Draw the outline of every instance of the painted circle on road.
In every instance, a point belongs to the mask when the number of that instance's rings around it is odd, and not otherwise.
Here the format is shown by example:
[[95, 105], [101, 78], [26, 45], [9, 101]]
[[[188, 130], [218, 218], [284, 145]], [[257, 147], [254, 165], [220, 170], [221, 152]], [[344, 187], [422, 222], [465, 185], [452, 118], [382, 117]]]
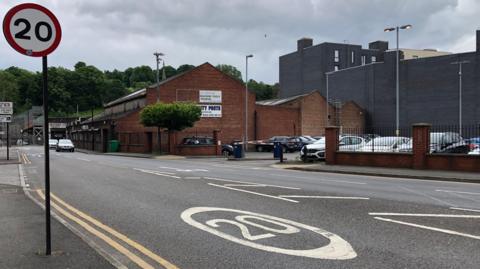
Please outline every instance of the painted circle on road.
[[[208, 207], [194, 207], [186, 210], [181, 214], [182, 220], [194, 227], [230, 241], [246, 246], [265, 251], [289, 255], [320, 259], [341, 260], [353, 259], [358, 256], [350, 244], [339, 236], [335, 234], [322, 229], [293, 221], [272, 216], [245, 211], [224, 208]], [[294, 234], [300, 231], [301, 228], [315, 233], [331, 241], [327, 245], [312, 249], [307, 249], [303, 250], [282, 248], [255, 243], [255, 240], [275, 237], [278, 234]], [[215, 211], [227, 212], [240, 214], [233, 220], [225, 219], [215, 219], [207, 221], [204, 224], [193, 219], [193, 215], [208, 212], [213, 212]], [[239, 228], [244, 238], [239, 238], [215, 229], [220, 223], [225, 223], [236, 226]], [[267, 233], [253, 236], [249, 233], [248, 226], [263, 229]], [[266, 223], [271, 223], [279, 227], [283, 229], [276, 229], [263, 225]], [[260, 225], [254, 221], [259, 220], [264, 224]]]

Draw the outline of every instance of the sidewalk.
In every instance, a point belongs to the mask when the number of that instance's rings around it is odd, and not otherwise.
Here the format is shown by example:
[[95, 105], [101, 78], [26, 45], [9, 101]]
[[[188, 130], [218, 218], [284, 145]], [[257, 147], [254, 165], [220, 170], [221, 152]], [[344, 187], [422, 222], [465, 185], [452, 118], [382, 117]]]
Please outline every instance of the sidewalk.
[[52, 256], [46, 256], [40, 253], [45, 253], [45, 212], [25, 195], [20, 184], [18, 169], [18, 165], [12, 164], [0, 165], [0, 268], [44, 269], [61, 268], [114, 268], [107, 260], [102, 257], [78, 237], [52, 217]]
[[107, 155], [112, 156], [132, 157], [137, 158], [145, 158], [171, 160], [181, 159], [185, 159], [185, 157], [184, 156], [172, 155], [161, 155], [147, 154], [137, 153], [117, 152], [109, 152], [105, 153], [99, 152], [83, 149], [76, 148], [75, 151], [80, 152], [87, 154]]
[[480, 183], [480, 173], [476, 173], [456, 171], [426, 170], [420, 170], [396, 168], [369, 167], [363, 166], [326, 165], [324, 162], [320, 162], [311, 164], [307, 164], [300, 162], [290, 162], [283, 164], [275, 164], [274, 167], [288, 169], [305, 171], [334, 173], [351, 174], [376, 176], [421, 179], [431, 180], [452, 181]]
[[17, 164], [19, 163], [17, 153], [16, 147], [12, 147], [12, 145], [9, 149], [9, 160], [7, 160], [7, 149], [5, 145], [1, 147], [0, 148], [0, 165], [7, 164]]

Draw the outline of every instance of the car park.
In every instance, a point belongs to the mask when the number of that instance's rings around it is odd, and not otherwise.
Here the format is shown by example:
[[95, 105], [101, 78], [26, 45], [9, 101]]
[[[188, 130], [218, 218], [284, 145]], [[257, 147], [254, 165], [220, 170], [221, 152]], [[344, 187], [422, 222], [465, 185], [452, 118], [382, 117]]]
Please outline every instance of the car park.
[[184, 137], [181, 144], [186, 145], [214, 145], [214, 141], [212, 137], [200, 136], [193, 136], [189, 137]]
[[430, 153], [456, 153], [465, 154], [469, 153], [470, 149], [470, 145], [461, 137], [459, 133], [451, 132], [430, 132]]
[[75, 149], [74, 145], [71, 140], [67, 139], [62, 139], [58, 140], [58, 145], [57, 143], [56, 150], [57, 152], [64, 151], [74, 152]]
[[403, 148], [407, 148], [410, 138], [406, 137], [388, 136], [386, 137], [378, 137], [374, 138], [365, 144], [359, 151], [364, 152], [399, 152]]
[[58, 140], [56, 139], [49, 139], [48, 144], [49, 142], [49, 148], [52, 149], [56, 149], [58, 142]]
[[[306, 145], [301, 149], [300, 154], [300, 159], [305, 162], [312, 160], [321, 160], [325, 158], [325, 138], [323, 138], [318, 140], [312, 144]], [[339, 137], [339, 151], [356, 151], [362, 148], [366, 144], [366, 140], [359, 136], [343, 135]]]
[[270, 138], [271, 139], [257, 141], [253, 144], [255, 144], [255, 148], [257, 152], [273, 151], [274, 146], [274, 142], [280, 142], [283, 148], [283, 151], [286, 152], [287, 148], [286, 144], [288, 141], [290, 137], [286, 136], [274, 136]]

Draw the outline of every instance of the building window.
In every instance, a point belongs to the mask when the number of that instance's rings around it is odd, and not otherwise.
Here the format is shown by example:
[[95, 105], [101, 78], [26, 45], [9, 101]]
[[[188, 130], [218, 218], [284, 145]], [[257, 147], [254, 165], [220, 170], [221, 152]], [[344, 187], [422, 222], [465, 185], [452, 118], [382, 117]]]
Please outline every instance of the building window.
[[376, 56], [371, 56], [371, 62], [374, 63], [376, 62]]
[[340, 61], [339, 58], [339, 50], [334, 50], [334, 62], [339, 62]]
[[339, 69], [339, 65], [334, 65], [334, 71], [338, 71]]
[[367, 56], [363, 55], [361, 57], [361, 65], [365, 65], [366, 63], [366, 57]]
[[353, 51], [351, 51], [351, 63], [354, 64], [355, 62], [355, 52]]

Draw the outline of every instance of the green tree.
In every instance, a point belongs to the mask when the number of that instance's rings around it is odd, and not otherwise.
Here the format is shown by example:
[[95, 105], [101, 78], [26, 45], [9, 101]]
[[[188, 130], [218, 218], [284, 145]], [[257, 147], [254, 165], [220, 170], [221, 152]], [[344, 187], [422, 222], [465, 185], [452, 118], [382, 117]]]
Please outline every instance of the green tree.
[[257, 82], [254, 80], [249, 80], [248, 85], [249, 90], [253, 91], [256, 95], [256, 101], [272, 99], [277, 97], [278, 93], [278, 89], [279, 88], [274, 85], [273, 86], [262, 82]]
[[20, 101], [19, 94], [19, 89], [15, 76], [5, 71], [0, 71], [0, 100], [5, 101], [10, 101], [15, 103], [15, 106]]
[[177, 68], [177, 72], [178, 74], [181, 73], [188, 71], [196, 67], [194, 65], [184, 64], [182, 65], [181, 65]]
[[194, 103], [176, 102], [166, 104], [162, 103], [158, 103], [146, 106], [140, 113], [140, 123], [147, 127], [157, 127], [158, 145], [161, 146], [160, 133], [160, 129], [163, 128], [167, 129], [170, 138], [171, 132], [180, 131], [186, 128], [191, 127], [200, 119], [201, 113], [201, 108]]
[[216, 66], [216, 68], [233, 78], [238, 80], [239, 81], [243, 81], [242, 78], [242, 73], [235, 67], [231, 65], [221, 64], [220, 64]]

